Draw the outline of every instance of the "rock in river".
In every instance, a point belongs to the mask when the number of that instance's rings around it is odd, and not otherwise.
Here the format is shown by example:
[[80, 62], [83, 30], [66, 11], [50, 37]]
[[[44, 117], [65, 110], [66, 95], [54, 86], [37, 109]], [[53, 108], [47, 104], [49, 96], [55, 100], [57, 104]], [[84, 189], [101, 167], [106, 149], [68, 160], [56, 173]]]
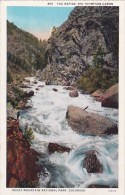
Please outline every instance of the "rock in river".
[[72, 129], [77, 132], [80, 133], [88, 135], [97, 135], [99, 136], [112, 134], [116, 134], [118, 133], [118, 129], [117, 124], [114, 123], [108, 119], [98, 114], [88, 112], [83, 109], [73, 106], [69, 106], [67, 111], [66, 116], [69, 126], [71, 126]]
[[59, 89], [53, 88], [53, 91], [57, 92], [58, 90]]
[[101, 105], [104, 107], [117, 108], [118, 108], [118, 84], [114, 85], [104, 92], [106, 93], [103, 94], [103, 98], [102, 103]]
[[83, 163], [83, 167], [86, 168], [87, 172], [90, 173], [102, 173], [103, 171], [103, 167], [99, 160], [98, 159], [96, 153], [96, 151], [92, 150], [88, 152], [87, 152]]
[[59, 153], [66, 152], [70, 152], [70, 148], [63, 146], [60, 145], [56, 143], [49, 143], [48, 148], [50, 154], [54, 153], [55, 152], [61, 152]]
[[72, 90], [71, 92], [70, 90], [69, 96], [72, 97], [78, 97], [79, 95], [77, 90]]
[[32, 90], [28, 92], [26, 92], [26, 97], [30, 97], [34, 95], [34, 91]]

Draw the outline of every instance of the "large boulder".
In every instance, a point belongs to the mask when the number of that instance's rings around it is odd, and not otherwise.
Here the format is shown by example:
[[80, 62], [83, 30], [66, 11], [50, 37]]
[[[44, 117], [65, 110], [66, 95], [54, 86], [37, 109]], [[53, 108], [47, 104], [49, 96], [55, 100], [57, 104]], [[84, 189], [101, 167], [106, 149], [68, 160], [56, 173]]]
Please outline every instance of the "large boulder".
[[118, 133], [118, 129], [117, 124], [114, 123], [108, 119], [98, 114], [88, 112], [83, 109], [73, 106], [69, 106], [67, 111], [66, 116], [68, 123], [74, 131], [78, 132], [79, 133], [90, 135], [99, 135], [99, 136], [112, 134], [116, 134]]
[[93, 150], [92, 150], [88, 152], [87, 151], [85, 158], [84, 157], [83, 167], [86, 168], [87, 172], [90, 173], [102, 173], [103, 171], [103, 167], [99, 160], [98, 160], [97, 156], [97, 152]]
[[73, 90], [69, 92], [69, 96], [72, 97], [78, 97], [79, 95], [78, 91], [77, 90]]
[[59, 145], [60, 144], [54, 143], [49, 143], [48, 148], [50, 154], [54, 153], [55, 152], [63, 153], [64, 152], [70, 152], [71, 149], [67, 147]]
[[118, 84], [117, 84], [115, 85], [114, 85], [107, 90], [105, 92], [102, 97], [102, 101], [101, 105], [104, 107], [117, 108], [118, 108]]

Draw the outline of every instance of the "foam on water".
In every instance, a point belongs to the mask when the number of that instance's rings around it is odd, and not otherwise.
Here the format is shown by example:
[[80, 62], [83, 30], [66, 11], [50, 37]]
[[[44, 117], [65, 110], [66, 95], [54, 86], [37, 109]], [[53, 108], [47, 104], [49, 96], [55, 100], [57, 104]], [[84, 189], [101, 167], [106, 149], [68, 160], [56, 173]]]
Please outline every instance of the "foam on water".
[[[41, 159], [42, 165], [46, 168], [48, 172], [45, 176], [41, 175], [40, 180], [40, 187], [81, 187], [86, 187], [91, 184], [100, 184], [117, 185], [117, 181], [118, 175], [117, 171], [118, 167], [118, 136], [116, 135], [103, 138], [96, 136], [85, 136], [78, 134], [71, 129], [68, 125], [66, 119], [66, 113], [68, 105], [73, 105], [82, 108], [89, 107], [87, 111], [100, 114], [108, 118], [117, 123], [118, 121], [118, 111], [115, 109], [105, 108], [101, 107], [101, 103], [96, 101], [88, 95], [79, 94], [79, 97], [75, 98], [69, 97], [69, 91], [65, 90], [62, 86], [46, 86], [43, 82], [37, 81], [37, 84], [33, 84], [34, 78], [27, 78], [30, 79], [30, 84], [32, 88], [26, 90], [34, 90], [35, 92], [34, 96], [27, 103], [32, 104], [32, 108], [21, 112], [20, 125], [24, 132], [26, 122], [34, 131], [34, 139], [32, 145], [33, 148], [40, 153], [46, 154], [45, 159]], [[98, 158], [103, 166], [103, 174], [88, 174], [83, 167], [83, 161], [85, 156], [85, 152], [90, 150], [96, 150]], [[53, 154], [49, 155], [47, 147], [50, 142], [54, 143], [58, 143], [62, 145], [70, 147], [71, 149], [70, 153], [66, 152], [62, 154], [56, 152]], [[41, 85], [45, 85], [45, 86], [37, 90], [35, 89]], [[58, 92], [53, 91], [53, 87], [54, 88], [58, 89]]]

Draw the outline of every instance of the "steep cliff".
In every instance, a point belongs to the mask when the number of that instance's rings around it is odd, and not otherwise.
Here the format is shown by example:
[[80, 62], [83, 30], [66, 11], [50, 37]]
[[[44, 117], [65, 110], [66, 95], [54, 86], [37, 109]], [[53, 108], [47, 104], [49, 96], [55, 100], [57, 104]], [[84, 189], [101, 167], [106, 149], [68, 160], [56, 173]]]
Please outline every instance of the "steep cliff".
[[42, 72], [41, 78], [47, 80], [48, 84], [54, 84], [69, 85], [75, 81], [87, 70], [89, 66], [94, 66], [94, 60], [98, 54], [98, 59], [101, 55], [103, 59], [103, 66], [107, 67], [111, 71], [118, 69], [118, 54], [119, 24], [119, 12], [118, 7], [76, 7], [70, 14], [68, 20], [59, 27], [53, 30], [51, 37], [48, 41], [46, 53], [48, 60], [48, 64], [46, 68]]
[[39, 165], [39, 155], [35, 150], [31, 149], [31, 145], [26, 137], [26, 136], [23, 135], [22, 132], [19, 127], [19, 121], [15, 119], [8, 117], [7, 120], [7, 187], [32, 187], [38, 187], [38, 183], [39, 183], [38, 179], [39, 179], [38, 175], [42, 170], [42, 166]]

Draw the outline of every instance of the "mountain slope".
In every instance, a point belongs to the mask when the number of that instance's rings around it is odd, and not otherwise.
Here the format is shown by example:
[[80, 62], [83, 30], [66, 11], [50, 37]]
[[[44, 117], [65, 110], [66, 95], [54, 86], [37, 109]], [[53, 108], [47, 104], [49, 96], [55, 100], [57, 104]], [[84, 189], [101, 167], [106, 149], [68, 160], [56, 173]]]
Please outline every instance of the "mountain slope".
[[11, 24], [8, 20], [7, 23], [7, 69], [8, 73], [7, 78], [9, 83], [10, 82], [13, 80], [14, 80], [20, 76], [22, 77], [35, 74], [35, 73], [37, 69], [42, 69], [45, 67], [46, 63], [45, 55], [46, 41], [39, 41], [36, 37], [31, 34], [20, 29], [12, 23]]

